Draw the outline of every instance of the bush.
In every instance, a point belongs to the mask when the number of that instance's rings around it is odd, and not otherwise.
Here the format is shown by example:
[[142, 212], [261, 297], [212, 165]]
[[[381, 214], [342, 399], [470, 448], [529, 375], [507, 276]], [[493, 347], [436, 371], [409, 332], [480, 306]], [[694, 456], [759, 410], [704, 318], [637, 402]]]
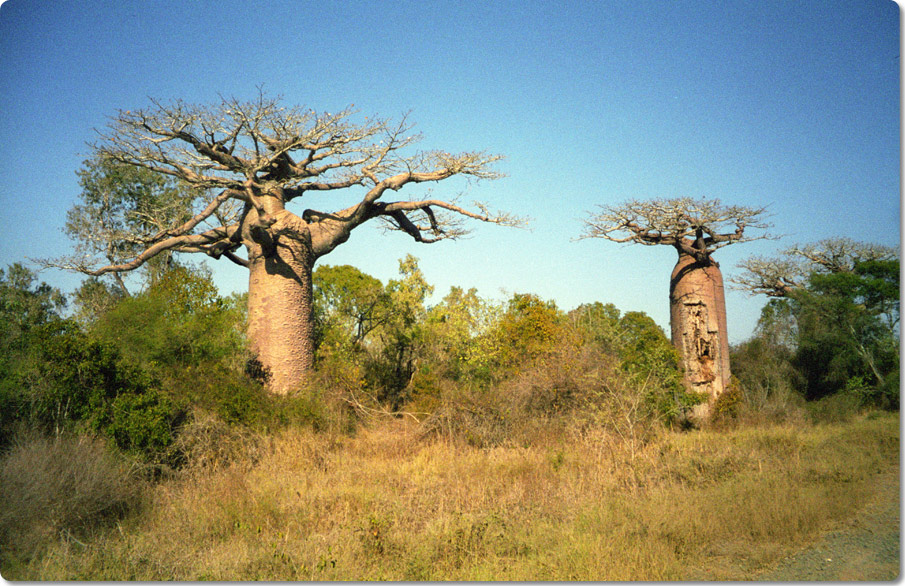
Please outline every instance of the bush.
[[124, 361], [113, 346], [98, 341], [83, 333], [73, 321], [59, 321], [41, 327], [40, 334], [43, 343], [37, 363], [27, 377], [30, 386], [20, 399], [27, 407], [21, 415], [46, 432], [58, 432], [83, 425], [94, 431], [108, 435], [120, 449], [138, 454], [152, 460], [159, 459], [172, 440], [173, 431], [183, 415], [173, 404], [160, 394], [154, 382], [146, 372]]
[[593, 428], [606, 430], [615, 437], [637, 444], [644, 441], [668, 419], [661, 410], [658, 398], [664, 394], [661, 380], [649, 376], [640, 384], [634, 374], [623, 368], [620, 360], [594, 345], [562, 346], [544, 355], [509, 379], [491, 387], [461, 383], [444, 387], [440, 406], [421, 425], [422, 434], [457, 438], [477, 447], [489, 447], [501, 445], [527, 445], [548, 442], [551, 437], [562, 436], [570, 431]]
[[120, 449], [154, 458], [164, 454], [173, 441], [174, 429], [183, 418], [182, 413], [177, 411], [168, 400], [152, 390], [139, 394], [135, 393], [121, 394], [114, 399], [110, 405], [110, 413], [109, 422], [103, 430]]
[[585, 344], [593, 345], [616, 359], [619, 368], [628, 378], [627, 383], [638, 389], [643, 389], [648, 406], [667, 424], [686, 424], [687, 414], [693, 406], [702, 402], [706, 397], [687, 392], [684, 386], [679, 354], [659, 326], [648, 316], [642, 312], [628, 312], [623, 315], [612, 304], [595, 303], [582, 305], [569, 313], [571, 323]]
[[261, 438], [246, 427], [229, 424], [215, 414], [196, 408], [192, 412], [185, 424], [181, 426], [171, 448], [171, 459], [186, 471], [212, 470], [240, 462], [255, 464], [262, 450]]
[[161, 275], [146, 292], [122, 300], [96, 320], [91, 329], [93, 335], [116, 348], [121, 355], [151, 371], [160, 379], [168, 383], [171, 374], [187, 367], [238, 362], [244, 343], [242, 332], [243, 311], [241, 299], [222, 299], [209, 275], [201, 269], [195, 270], [184, 267], [176, 267]]

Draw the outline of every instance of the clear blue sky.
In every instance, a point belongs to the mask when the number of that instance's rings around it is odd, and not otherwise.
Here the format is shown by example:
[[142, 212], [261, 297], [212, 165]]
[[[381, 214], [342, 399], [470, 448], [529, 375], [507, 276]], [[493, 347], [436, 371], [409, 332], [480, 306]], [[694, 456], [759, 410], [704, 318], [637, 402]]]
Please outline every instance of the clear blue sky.
[[[480, 200], [533, 218], [531, 231], [478, 225], [468, 240], [421, 246], [400, 234], [384, 234], [375, 226], [364, 226], [322, 263], [352, 264], [384, 281], [397, 275], [397, 259], [412, 252], [440, 297], [453, 285], [478, 288], [480, 295], [498, 300], [515, 292], [534, 292], [568, 310], [586, 301], [612, 302], [623, 311], [645, 311], [668, 331], [668, 278], [676, 253], [670, 248], [620, 245], [602, 240], [576, 240], [586, 211], [630, 198], [705, 197], [743, 205], [769, 205], [780, 240], [735, 245], [716, 253], [727, 278], [737, 272], [736, 263], [752, 254], [767, 254], [794, 243], [840, 236], [898, 246], [900, 235], [900, 7], [889, 0], [558, 1], [346, 2], [197, 0], [8, 0], [0, 6], [0, 264], [68, 253], [70, 245], [60, 230], [79, 192], [75, 171], [90, 152], [86, 144], [116, 111], [146, 107], [149, 97], [208, 103], [225, 96], [253, 98], [259, 86], [290, 103], [332, 112], [353, 103], [362, 113], [396, 117], [408, 111], [425, 139], [420, 146], [454, 151], [485, 150], [505, 155], [503, 180], [474, 184], [447, 182], [435, 186], [435, 196]], [[730, 291], [727, 297], [731, 341], [749, 337], [765, 299]], [[212, 263], [219, 287], [226, 293], [247, 287], [242, 268]], [[72, 292], [81, 277], [47, 270], [41, 279]]]

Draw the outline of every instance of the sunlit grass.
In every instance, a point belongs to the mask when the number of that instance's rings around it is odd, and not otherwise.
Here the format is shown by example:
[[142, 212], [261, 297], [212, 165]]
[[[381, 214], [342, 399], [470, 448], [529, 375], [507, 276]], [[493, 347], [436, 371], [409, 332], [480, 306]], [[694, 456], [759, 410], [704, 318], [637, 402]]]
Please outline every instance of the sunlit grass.
[[422, 438], [415, 427], [401, 420], [376, 423], [351, 438], [292, 428], [256, 440], [256, 459], [239, 459], [225, 467], [196, 471], [151, 487], [143, 507], [111, 529], [96, 535], [83, 545], [52, 539], [43, 553], [16, 569], [7, 579], [274, 580], [666, 580], [750, 578], [856, 512], [870, 496], [875, 476], [898, 466], [899, 427], [897, 414], [882, 414], [833, 425], [757, 426], [721, 431], [663, 432], [641, 446], [627, 446], [600, 432], [559, 434], [525, 447], [478, 448], [435, 438]]

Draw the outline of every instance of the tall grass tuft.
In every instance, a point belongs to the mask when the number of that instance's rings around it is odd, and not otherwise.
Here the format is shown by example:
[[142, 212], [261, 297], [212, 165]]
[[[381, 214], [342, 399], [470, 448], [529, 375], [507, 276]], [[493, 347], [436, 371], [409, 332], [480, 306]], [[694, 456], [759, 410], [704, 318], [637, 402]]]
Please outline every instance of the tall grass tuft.
[[48, 544], [61, 541], [86, 547], [96, 531], [118, 519], [139, 503], [140, 487], [128, 462], [116, 455], [100, 440], [78, 435], [62, 435], [54, 437], [27, 435], [19, 440], [3, 457], [0, 463], [0, 542], [5, 559], [12, 554], [21, 559], [29, 560]]

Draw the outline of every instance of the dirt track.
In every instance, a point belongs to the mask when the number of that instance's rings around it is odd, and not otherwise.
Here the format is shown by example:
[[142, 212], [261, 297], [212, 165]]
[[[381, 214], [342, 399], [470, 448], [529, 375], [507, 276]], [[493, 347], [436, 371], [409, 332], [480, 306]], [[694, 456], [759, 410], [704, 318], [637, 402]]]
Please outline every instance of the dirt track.
[[864, 580], [889, 581], [900, 579], [900, 478], [897, 470], [877, 477], [877, 490], [873, 498], [858, 515], [843, 526], [823, 536], [818, 543], [780, 562], [776, 568], [756, 577], [757, 580], [781, 581], [860, 581]]

